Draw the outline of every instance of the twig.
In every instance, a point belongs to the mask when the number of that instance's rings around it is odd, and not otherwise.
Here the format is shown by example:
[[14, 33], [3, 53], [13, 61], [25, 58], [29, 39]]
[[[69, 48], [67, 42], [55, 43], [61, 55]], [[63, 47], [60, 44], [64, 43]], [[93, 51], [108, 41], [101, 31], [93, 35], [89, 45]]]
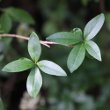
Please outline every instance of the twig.
[[[17, 38], [25, 40], [29, 40], [29, 38], [24, 36], [13, 34], [0, 34], [0, 37], [10, 37]], [[53, 44], [58, 44], [58, 43], [46, 41], [40, 41], [41, 44], [47, 47], [51, 47], [49, 46]]]

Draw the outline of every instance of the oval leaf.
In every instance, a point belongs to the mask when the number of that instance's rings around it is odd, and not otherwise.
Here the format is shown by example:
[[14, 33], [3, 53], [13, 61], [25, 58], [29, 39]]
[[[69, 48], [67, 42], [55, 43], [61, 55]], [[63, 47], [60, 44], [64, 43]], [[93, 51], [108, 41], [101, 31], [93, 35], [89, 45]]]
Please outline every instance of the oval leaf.
[[87, 23], [87, 24], [84, 29], [84, 37], [88, 40], [89, 40], [96, 36], [96, 35], [100, 30], [103, 24], [105, 19], [104, 14], [101, 14], [95, 17]]
[[37, 62], [41, 54], [41, 47], [39, 39], [36, 33], [32, 32], [32, 35], [31, 33], [30, 38], [28, 42], [28, 51], [32, 59], [36, 62]]
[[75, 29], [71, 32], [60, 32], [50, 35], [47, 39], [47, 40], [52, 41], [58, 43], [62, 45], [68, 45], [66, 46], [74, 44], [81, 42], [82, 38], [82, 31], [78, 28], [76, 29]]
[[101, 55], [100, 50], [96, 43], [92, 41], [88, 41], [87, 43], [86, 41], [85, 47], [87, 51], [91, 56], [100, 61], [101, 61]]
[[0, 33], [7, 33], [11, 30], [12, 26], [12, 21], [10, 17], [11, 16], [7, 16], [9, 15], [5, 13], [1, 15], [0, 18]]
[[22, 9], [16, 8], [11, 7], [11, 8], [4, 9], [6, 10], [4, 11], [8, 14], [16, 21], [29, 24], [34, 24], [34, 20], [33, 19], [29, 13]]
[[9, 72], [20, 72], [31, 68], [35, 65], [34, 64], [30, 59], [25, 58], [21, 58], [19, 59], [14, 61], [6, 65], [2, 70], [2, 71]]
[[33, 68], [35, 69], [32, 69], [27, 79], [27, 85], [26, 83], [27, 89], [27, 90], [30, 96], [35, 97], [37, 96], [39, 92], [42, 85], [42, 77], [40, 72], [38, 68]]
[[58, 65], [53, 62], [45, 60], [43, 60], [37, 63], [37, 64], [41, 70], [45, 73], [52, 75], [59, 76], [66, 76], [66, 72]]
[[71, 73], [77, 69], [82, 63], [85, 57], [85, 49], [83, 44], [81, 45], [77, 45], [73, 48], [68, 57], [67, 64], [68, 67]]

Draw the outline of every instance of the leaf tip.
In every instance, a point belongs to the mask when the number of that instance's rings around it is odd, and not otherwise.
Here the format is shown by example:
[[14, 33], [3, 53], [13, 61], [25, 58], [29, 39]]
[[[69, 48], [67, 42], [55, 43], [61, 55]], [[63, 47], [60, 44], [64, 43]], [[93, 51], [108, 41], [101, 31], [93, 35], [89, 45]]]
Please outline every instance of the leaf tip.
[[65, 71], [64, 74], [62, 76], [66, 77], [67, 75], [67, 73]]
[[70, 73], [73, 73], [76, 69], [69, 68]]
[[5, 68], [4, 68], [0, 71], [5, 72], [6, 72]]
[[67, 66], [71, 74], [72, 73], [74, 72], [72, 71], [76, 71], [72, 68], [71, 69], [69, 62], [67, 62]]
[[102, 16], [105, 21], [105, 17], [104, 13], [99, 14]]
[[104, 13], [102, 13], [99, 15], [104, 16]]
[[101, 62], [102, 60], [101, 55], [97, 60]]
[[30, 37], [35, 36], [37, 34], [34, 32], [35, 31], [31, 32]]
[[8, 72], [9, 70], [5, 65], [2, 69], [2, 72]]

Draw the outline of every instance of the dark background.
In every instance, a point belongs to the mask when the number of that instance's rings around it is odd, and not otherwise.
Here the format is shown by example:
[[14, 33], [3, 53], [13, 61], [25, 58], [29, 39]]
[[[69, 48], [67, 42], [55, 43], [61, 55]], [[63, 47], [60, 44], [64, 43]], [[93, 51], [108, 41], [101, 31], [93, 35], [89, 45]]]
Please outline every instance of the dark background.
[[[68, 73], [68, 77], [65, 78], [46, 75], [42, 72], [43, 78], [43, 86], [41, 90], [39, 95], [41, 96], [37, 105], [37, 110], [110, 110], [110, 20], [106, 20], [104, 25], [101, 31], [94, 40], [99, 46], [101, 50], [102, 56], [102, 62], [99, 62], [94, 59], [86, 57], [86, 58], [81, 67], [72, 74], [70, 74], [67, 68], [66, 63], [67, 58], [70, 48], [68, 48], [61, 46], [52, 45], [50, 49], [43, 46], [43, 50], [41, 59], [48, 59], [53, 61], [57, 63], [63, 67]], [[70, 31], [77, 26], [83, 30], [87, 22], [92, 18], [97, 15], [101, 13], [105, 13], [105, 16], [110, 16], [110, 0], [0, 0], [0, 8], [14, 7], [23, 9], [28, 12], [32, 16], [35, 21], [35, 25], [26, 25], [17, 22], [13, 22], [13, 25], [10, 33], [22, 34], [27, 35], [28, 31], [35, 30], [41, 40], [45, 40], [49, 35], [59, 31]], [[4, 75], [1, 71], [0, 78], [0, 90], [1, 96], [6, 106], [7, 110], [20, 110], [19, 105], [26, 89], [25, 82], [26, 84], [26, 79], [28, 75], [29, 71], [24, 72], [11, 74], [11, 75], [6, 74]], [[22, 40], [6, 38], [4, 41], [0, 41], [0, 69], [9, 62], [22, 56], [28, 56], [27, 47], [27, 41], [22, 41]], [[41, 103], [43, 99], [44, 103]]]

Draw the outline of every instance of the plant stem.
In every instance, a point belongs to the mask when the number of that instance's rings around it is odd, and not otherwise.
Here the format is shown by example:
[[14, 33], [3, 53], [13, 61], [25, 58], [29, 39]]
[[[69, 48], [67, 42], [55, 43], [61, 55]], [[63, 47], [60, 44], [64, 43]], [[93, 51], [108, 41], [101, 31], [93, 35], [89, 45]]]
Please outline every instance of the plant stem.
[[[14, 34], [0, 34], [0, 37], [10, 37], [17, 38], [25, 40], [29, 40], [29, 38], [25, 36], [18, 35]], [[47, 47], [51, 47], [49, 46], [53, 44], [58, 44], [58, 43], [47, 41], [40, 41], [41, 44]]]

